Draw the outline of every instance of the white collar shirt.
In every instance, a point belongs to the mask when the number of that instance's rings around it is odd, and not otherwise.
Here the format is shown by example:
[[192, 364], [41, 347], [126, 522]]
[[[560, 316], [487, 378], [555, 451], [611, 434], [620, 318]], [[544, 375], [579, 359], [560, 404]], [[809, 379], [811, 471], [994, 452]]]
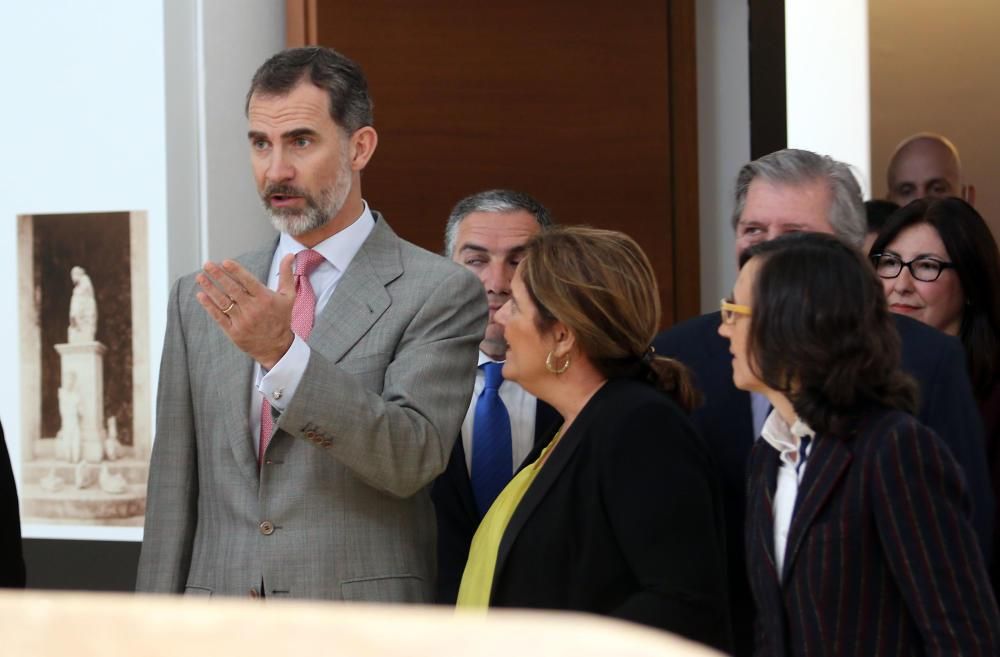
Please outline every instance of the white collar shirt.
[[[364, 203], [363, 212], [353, 223], [311, 248], [324, 256], [324, 261], [311, 272], [308, 278], [316, 296], [315, 318], [319, 316], [331, 298], [342, 276], [374, 228], [376, 223], [368, 205]], [[259, 363], [254, 363], [254, 392], [251, 396], [250, 426], [256, 450], [259, 450], [261, 401], [264, 395], [278, 412], [283, 411], [294, 396], [310, 358], [310, 349], [307, 343], [296, 335], [290, 348], [269, 372], [264, 372]], [[267, 282], [269, 289], [276, 290], [278, 286], [280, 264], [285, 255], [298, 253], [307, 248], [286, 233], [281, 233], [272, 261]]]
[[760, 436], [773, 448], [778, 451], [780, 462], [773, 504], [775, 565], [780, 580], [783, 567], [788, 535], [796, 502], [798, 489], [807, 466], [807, 459], [812, 447], [812, 441], [806, 441], [805, 447], [800, 455], [800, 448], [804, 438], [813, 438], [815, 434], [809, 426], [797, 418], [790, 427], [775, 408], [766, 419]]

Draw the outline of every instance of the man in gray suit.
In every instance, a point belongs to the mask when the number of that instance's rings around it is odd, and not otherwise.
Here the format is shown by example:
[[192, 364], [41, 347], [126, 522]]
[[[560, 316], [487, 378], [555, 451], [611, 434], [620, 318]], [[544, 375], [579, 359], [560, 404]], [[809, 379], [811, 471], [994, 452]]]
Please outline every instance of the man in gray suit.
[[431, 601], [435, 572], [435, 524], [428, 486], [445, 467], [470, 398], [488, 309], [478, 280], [465, 269], [401, 240], [361, 197], [360, 175], [378, 144], [364, 74], [354, 62], [327, 48], [302, 48], [276, 54], [256, 72], [246, 101], [252, 166], [261, 197], [280, 236], [263, 249], [220, 264], [207, 262], [203, 271], [180, 279], [172, 289], [160, 376], [156, 436], [152, 457], [145, 531], [136, 587], [142, 591], [380, 601]]

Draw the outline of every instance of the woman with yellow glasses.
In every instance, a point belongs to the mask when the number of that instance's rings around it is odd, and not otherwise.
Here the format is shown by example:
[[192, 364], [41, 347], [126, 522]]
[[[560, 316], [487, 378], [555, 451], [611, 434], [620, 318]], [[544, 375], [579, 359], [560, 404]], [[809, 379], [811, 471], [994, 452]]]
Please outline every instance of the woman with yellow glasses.
[[751, 247], [733, 290], [733, 301], [723, 301], [720, 334], [730, 340], [735, 386], [765, 395], [773, 406], [750, 458], [745, 537], [748, 573], [757, 609], [755, 654], [771, 656], [943, 655], [992, 656], [1000, 654], [1000, 617], [968, 512], [969, 501], [963, 475], [944, 442], [915, 419], [917, 384], [899, 369], [899, 340], [877, 275], [857, 251], [830, 235], [802, 232]]

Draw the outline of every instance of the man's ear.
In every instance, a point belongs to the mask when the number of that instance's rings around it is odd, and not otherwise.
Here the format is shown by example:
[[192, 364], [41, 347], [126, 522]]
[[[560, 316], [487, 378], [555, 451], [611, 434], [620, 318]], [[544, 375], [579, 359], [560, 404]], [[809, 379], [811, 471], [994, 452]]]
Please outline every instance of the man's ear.
[[349, 146], [350, 163], [352, 171], [359, 171], [363, 170], [372, 156], [376, 149], [378, 141], [377, 131], [371, 126], [365, 126], [355, 131], [351, 136]]
[[971, 184], [962, 185], [962, 198], [971, 205], [975, 207], [976, 190], [975, 186]]

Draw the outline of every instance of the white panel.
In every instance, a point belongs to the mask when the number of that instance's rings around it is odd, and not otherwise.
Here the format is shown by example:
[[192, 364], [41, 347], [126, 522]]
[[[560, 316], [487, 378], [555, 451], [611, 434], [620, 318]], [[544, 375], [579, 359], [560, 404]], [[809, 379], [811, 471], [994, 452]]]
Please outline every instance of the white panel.
[[[166, 289], [166, 207], [163, 54], [163, 6], [161, 0], [104, 0], [97, 11], [92, 3], [52, 0], [0, 3], [0, 61], [4, 61], [4, 102], [0, 104], [0, 125], [5, 126], [4, 155], [0, 162], [3, 192], [0, 196], [0, 313], [8, 320], [0, 323], [0, 349], [5, 366], [0, 382], [0, 411], [15, 471], [20, 484], [21, 442], [21, 374], [18, 360], [16, 215], [29, 214], [140, 210], [148, 211], [148, 289], [137, 292], [147, 295], [150, 311], [149, 350], [156, 356], [147, 389], [153, 391], [162, 336]], [[109, 539], [138, 539], [142, 528], [27, 525], [22, 529], [26, 537], [81, 537]]]
[[258, 196], [250, 169], [244, 101], [253, 73], [270, 56], [284, 47], [285, 29], [285, 2], [278, 0], [201, 0], [204, 95], [202, 101], [204, 135], [202, 171], [206, 194], [202, 204], [206, 214], [207, 257], [217, 260], [234, 256], [258, 247], [274, 234]]
[[728, 294], [736, 277], [735, 240], [731, 222], [734, 181], [740, 168], [750, 158], [748, 26], [748, 3], [735, 0], [704, 0], [697, 3], [697, 51], [698, 97], [701, 303], [703, 313], [716, 310], [719, 299]]
[[848, 163], [854, 167], [866, 198], [871, 192], [868, 42], [868, 0], [839, 0], [835, 2], [817, 2], [813, 0], [785, 0], [786, 38], [787, 130], [789, 147], [808, 149]]

